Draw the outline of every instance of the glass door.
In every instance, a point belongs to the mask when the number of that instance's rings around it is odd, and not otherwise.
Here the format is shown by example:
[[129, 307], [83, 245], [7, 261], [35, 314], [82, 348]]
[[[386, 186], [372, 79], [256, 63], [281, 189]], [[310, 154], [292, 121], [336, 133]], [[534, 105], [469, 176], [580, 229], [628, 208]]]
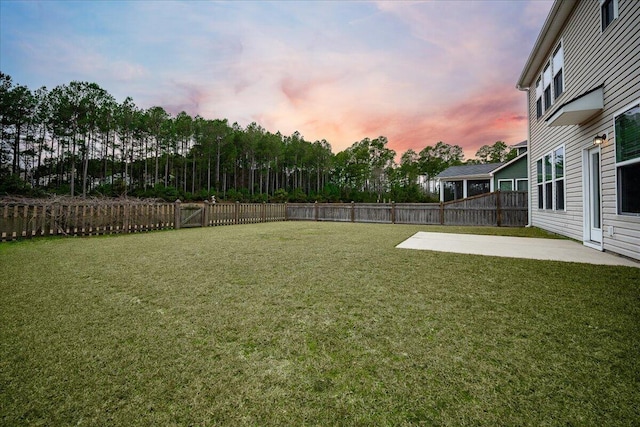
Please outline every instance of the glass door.
[[601, 190], [600, 167], [600, 148], [597, 147], [590, 150], [588, 154], [588, 187], [587, 189], [588, 197], [587, 204], [588, 202], [589, 230], [589, 240], [593, 242], [602, 243], [601, 205]]

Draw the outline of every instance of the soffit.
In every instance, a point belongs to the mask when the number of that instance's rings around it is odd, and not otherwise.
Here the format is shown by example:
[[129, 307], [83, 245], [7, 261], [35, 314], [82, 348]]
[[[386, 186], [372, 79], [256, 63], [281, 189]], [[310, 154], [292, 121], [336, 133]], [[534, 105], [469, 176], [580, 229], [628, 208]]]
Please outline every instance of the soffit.
[[601, 111], [604, 107], [603, 94], [603, 87], [600, 86], [595, 89], [588, 92], [564, 104], [558, 108], [551, 117], [546, 120], [549, 126], [556, 126], [577, 125], [582, 124]]

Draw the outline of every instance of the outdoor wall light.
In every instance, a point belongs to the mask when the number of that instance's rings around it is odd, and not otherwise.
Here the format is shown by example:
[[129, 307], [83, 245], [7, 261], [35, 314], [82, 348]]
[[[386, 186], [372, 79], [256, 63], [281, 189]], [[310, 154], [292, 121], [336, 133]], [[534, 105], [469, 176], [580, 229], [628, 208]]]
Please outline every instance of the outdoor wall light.
[[593, 140], [594, 145], [599, 145], [603, 144], [606, 140], [607, 137], [606, 133], [602, 135], [596, 135]]

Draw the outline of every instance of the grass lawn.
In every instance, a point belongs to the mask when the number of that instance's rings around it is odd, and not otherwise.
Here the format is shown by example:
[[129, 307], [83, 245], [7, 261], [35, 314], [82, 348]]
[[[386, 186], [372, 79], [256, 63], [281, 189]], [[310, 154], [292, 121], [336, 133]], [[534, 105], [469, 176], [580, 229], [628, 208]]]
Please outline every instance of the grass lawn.
[[394, 249], [395, 245], [421, 230], [541, 236], [542, 231], [529, 229], [468, 228], [336, 223], [288, 222], [182, 230], [111, 237], [46, 239], [0, 244], [0, 425], [490, 425], [634, 425], [640, 420], [640, 269]]

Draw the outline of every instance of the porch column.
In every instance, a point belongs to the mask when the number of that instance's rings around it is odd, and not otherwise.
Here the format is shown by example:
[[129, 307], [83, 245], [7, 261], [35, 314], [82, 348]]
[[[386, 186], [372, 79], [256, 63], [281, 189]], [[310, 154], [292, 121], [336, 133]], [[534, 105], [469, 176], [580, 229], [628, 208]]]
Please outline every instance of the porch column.
[[441, 179], [439, 183], [440, 193], [440, 202], [444, 202], [444, 191], [445, 185], [443, 180]]
[[464, 179], [463, 182], [463, 198], [467, 198], [468, 191], [467, 186], [467, 179]]

